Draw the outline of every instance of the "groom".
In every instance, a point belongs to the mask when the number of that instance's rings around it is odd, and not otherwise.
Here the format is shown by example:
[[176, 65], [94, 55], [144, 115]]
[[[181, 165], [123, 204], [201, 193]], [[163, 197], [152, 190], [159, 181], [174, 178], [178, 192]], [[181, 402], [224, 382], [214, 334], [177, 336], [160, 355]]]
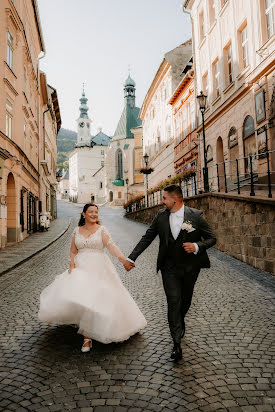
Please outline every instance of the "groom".
[[168, 309], [168, 320], [171, 334], [174, 344], [171, 359], [176, 361], [182, 359], [181, 339], [185, 333], [185, 316], [191, 304], [194, 287], [201, 268], [210, 268], [210, 262], [206, 250], [216, 244], [216, 239], [207, 222], [203, 219], [202, 214], [199, 210], [190, 208], [184, 205], [182, 191], [179, 185], [170, 185], [165, 188], [162, 201], [165, 206], [165, 209], [160, 210], [149, 228], [129, 256], [127, 262], [123, 265], [128, 272], [135, 266], [134, 262], [137, 258], [151, 243], [158, 234], [160, 239], [159, 251], [157, 261], [157, 271], [161, 270], [164, 288], [166, 294]]

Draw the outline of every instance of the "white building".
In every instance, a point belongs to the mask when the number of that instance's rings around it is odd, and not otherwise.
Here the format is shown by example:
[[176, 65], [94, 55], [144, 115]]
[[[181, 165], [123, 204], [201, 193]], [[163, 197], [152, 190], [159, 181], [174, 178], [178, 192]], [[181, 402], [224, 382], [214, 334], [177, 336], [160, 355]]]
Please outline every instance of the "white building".
[[78, 203], [87, 203], [95, 201], [97, 189], [93, 175], [104, 165], [104, 160], [106, 149], [110, 141], [110, 137], [104, 134], [100, 129], [96, 136], [92, 137], [90, 132], [91, 128], [91, 120], [88, 116], [88, 112], [87, 99], [83, 90], [83, 92], [80, 101], [80, 117], [77, 119], [78, 129], [77, 141], [75, 149], [70, 155], [69, 160], [69, 195], [71, 200]]
[[149, 155], [149, 166], [154, 169], [153, 173], [149, 175], [149, 188], [153, 187], [163, 180], [174, 174], [174, 145], [172, 129], [172, 108], [169, 101], [174, 91], [178, 86], [182, 78], [182, 73], [192, 54], [192, 41], [188, 39], [185, 43], [166, 53], [147, 93], [140, 111], [139, 117], [142, 121], [143, 131], [143, 150]]
[[63, 171], [62, 176], [57, 188], [57, 198], [58, 200], [63, 199], [69, 199], [69, 171], [67, 170], [68, 171]]

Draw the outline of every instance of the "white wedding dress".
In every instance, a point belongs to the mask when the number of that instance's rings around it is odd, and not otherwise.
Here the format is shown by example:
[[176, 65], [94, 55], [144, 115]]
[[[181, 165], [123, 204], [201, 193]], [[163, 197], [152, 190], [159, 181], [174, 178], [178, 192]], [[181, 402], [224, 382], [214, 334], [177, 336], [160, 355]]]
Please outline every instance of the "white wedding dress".
[[142, 329], [147, 325], [146, 320], [128, 291], [123, 285], [113, 263], [104, 251], [105, 246], [111, 254], [117, 258], [123, 257], [122, 253], [112, 240], [110, 235], [104, 226], [100, 226], [95, 233], [86, 238], [79, 231], [79, 227], [74, 229], [74, 242], [78, 252], [75, 258], [75, 267], [69, 275], [68, 270], [57, 276], [53, 282], [43, 290], [40, 296], [40, 308], [38, 316], [41, 321], [51, 323], [76, 325], [80, 328], [77, 332], [103, 343], [122, 342]]

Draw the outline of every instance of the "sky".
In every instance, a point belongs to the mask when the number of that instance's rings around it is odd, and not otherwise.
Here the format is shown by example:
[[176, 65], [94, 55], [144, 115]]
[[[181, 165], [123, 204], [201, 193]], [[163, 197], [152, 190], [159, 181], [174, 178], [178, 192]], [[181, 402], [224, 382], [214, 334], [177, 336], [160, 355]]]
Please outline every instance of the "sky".
[[131, 76], [136, 82], [136, 105], [140, 107], [165, 53], [181, 44], [191, 37], [191, 28], [190, 17], [182, 12], [181, 5], [184, 0], [38, 0], [39, 11], [46, 52], [45, 57], [40, 60], [40, 69], [46, 73], [48, 83], [57, 89], [62, 121], [62, 127], [77, 131], [76, 121], [79, 116], [79, 102], [84, 82], [86, 95], [88, 99], [89, 115], [93, 122], [92, 134], [96, 133], [100, 126], [108, 136], [113, 136], [123, 108], [123, 84], [128, 75], [129, 66], [131, 72]]

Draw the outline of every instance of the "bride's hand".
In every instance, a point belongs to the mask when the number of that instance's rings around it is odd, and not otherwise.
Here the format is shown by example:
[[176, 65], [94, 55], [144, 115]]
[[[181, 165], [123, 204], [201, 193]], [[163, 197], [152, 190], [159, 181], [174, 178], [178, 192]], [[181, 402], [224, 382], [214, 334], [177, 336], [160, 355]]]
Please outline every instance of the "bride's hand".
[[68, 272], [70, 275], [72, 271], [75, 267], [75, 264], [76, 263], [72, 262], [71, 261], [70, 266], [68, 270]]

